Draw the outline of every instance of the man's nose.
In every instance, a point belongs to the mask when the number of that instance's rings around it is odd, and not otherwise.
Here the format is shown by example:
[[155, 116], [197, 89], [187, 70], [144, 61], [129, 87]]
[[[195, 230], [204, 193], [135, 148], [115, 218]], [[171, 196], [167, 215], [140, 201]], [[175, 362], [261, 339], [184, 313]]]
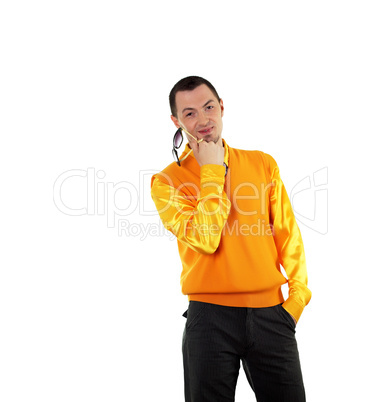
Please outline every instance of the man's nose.
[[205, 112], [203, 111], [202, 111], [199, 113], [198, 124], [202, 126], [206, 126], [209, 120]]

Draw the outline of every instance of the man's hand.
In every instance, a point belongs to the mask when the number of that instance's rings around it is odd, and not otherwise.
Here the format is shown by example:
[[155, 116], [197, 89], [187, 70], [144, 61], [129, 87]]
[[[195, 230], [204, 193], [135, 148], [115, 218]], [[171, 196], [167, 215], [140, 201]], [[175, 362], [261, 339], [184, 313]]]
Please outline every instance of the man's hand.
[[204, 141], [198, 143], [193, 139], [189, 138], [189, 143], [194, 153], [195, 158], [200, 166], [207, 164], [214, 164], [223, 165], [224, 159], [224, 154], [225, 150], [222, 141], [221, 136], [216, 144], [212, 141], [208, 142]]
[[292, 318], [295, 324], [296, 326], [297, 324], [297, 322], [295, 318], [289, 313], [289, 314]]

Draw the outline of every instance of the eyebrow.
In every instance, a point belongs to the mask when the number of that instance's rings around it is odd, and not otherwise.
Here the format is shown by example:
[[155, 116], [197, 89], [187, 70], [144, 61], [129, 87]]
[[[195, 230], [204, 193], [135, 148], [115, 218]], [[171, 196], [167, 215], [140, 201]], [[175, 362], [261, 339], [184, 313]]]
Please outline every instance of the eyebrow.
[[[195, 110], [195, 108], [186, 107], [188, 108], [184, 108], [182, 111], [182, 115], [185, 111], [190, 110]], [[202, 107], [203, 108], [207, 106], [210, 102], [214, 102], [214, 100], [212, 99], [208, 100]]]

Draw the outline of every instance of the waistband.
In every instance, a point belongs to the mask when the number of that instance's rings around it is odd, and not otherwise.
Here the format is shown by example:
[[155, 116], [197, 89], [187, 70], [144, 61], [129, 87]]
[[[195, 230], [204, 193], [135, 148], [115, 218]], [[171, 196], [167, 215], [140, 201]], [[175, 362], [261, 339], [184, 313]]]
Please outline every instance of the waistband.
[[284, 298], [280, 287], [258, 292], [248, 293], [206, 293], [188, 294], [188, 300], [198, 301], [227, 306], [236, 307], [270, 307], [284, 302]]

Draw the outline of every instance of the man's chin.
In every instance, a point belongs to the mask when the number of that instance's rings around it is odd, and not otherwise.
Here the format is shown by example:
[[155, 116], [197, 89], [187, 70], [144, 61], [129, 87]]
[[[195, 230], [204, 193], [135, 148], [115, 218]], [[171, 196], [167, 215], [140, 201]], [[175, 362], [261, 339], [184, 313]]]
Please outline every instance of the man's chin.
[[204, 141], [208, 143], [210, 142], [214, 142], [216, 145], [220, 139], [220, 136], [216, 137], [218, 138], [213, 138], [210, 136], [211, 137], [205, 136], [203, 139]]

